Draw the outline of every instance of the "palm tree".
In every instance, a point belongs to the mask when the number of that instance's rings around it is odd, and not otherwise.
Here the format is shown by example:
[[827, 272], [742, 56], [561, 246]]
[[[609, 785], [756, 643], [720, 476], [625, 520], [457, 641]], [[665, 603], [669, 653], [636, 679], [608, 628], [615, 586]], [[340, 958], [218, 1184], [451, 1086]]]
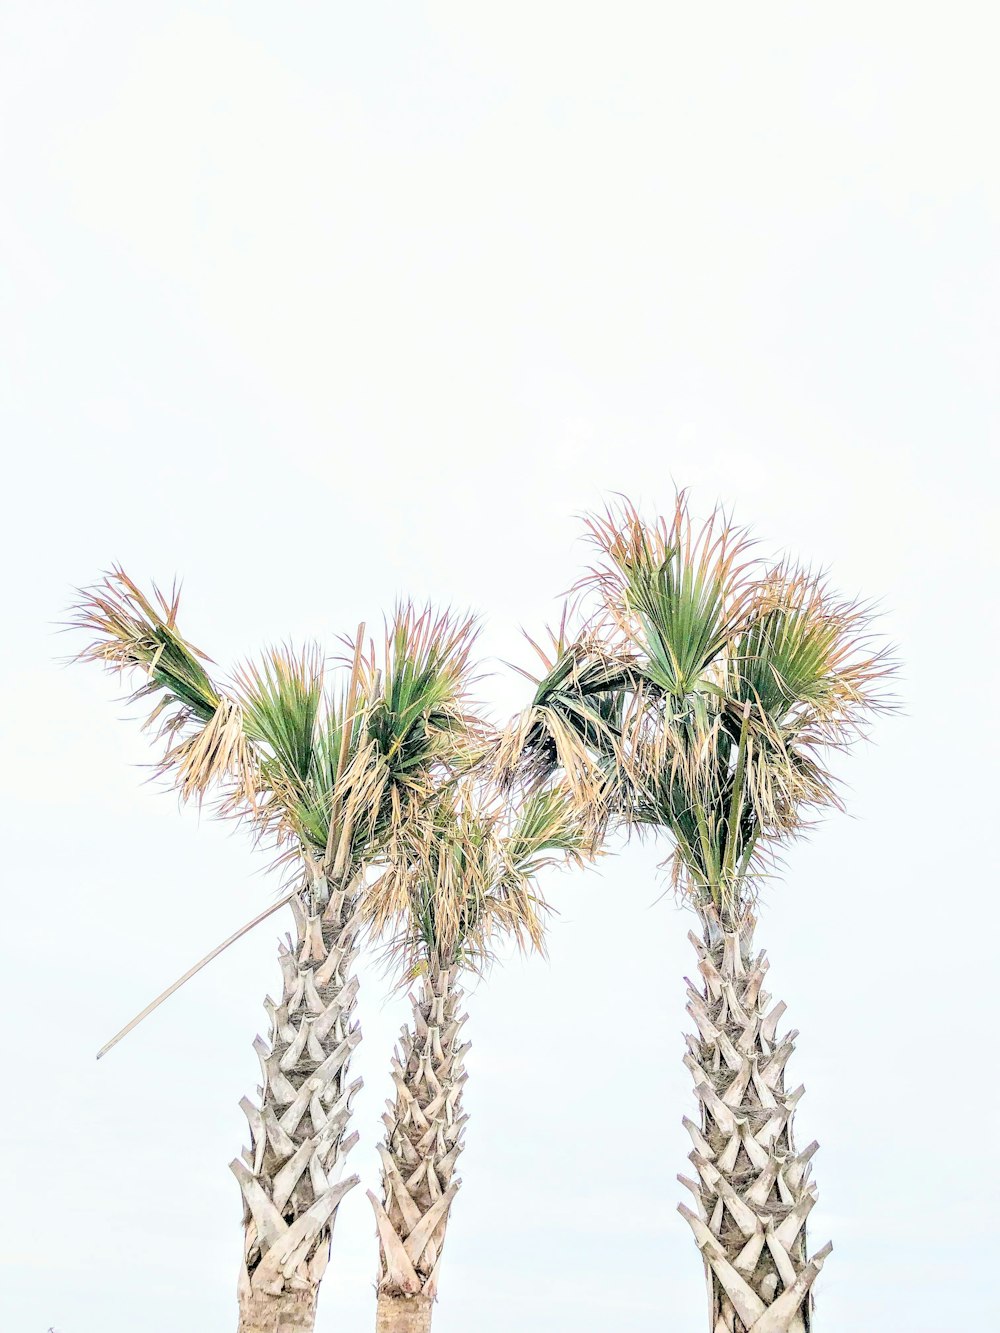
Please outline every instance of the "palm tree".
[[521, 949], [542, 949], [547, 906], [534, 881], [541, 870], [564, 855], [580, 862], [589, 844], [564, 790], [539, 790], [514, 812], [476, 790], [471, 780], [442, 792], [439, 803], [405, 828], [390, 866], [372, 887], [367, 906], [375, 933], [388, 940], [388, 954], [403, 985], [411, 984], [412, 1021], [403, 1027], [391, 1067], [395, 1096], [383, 1118], [386, 1134], [379, 1148], [382, 1165], [382, 1199], [370, 1191], [380, 1243], [376, 1333], [426, 1333], [430, 1328], [449, 1213], [461, 1182], [455, 1172], [467, 1118], [461, 1107], [464, 1082], [463, 987], [467, 974], [482, 974], [494, 960], [501, 940], [513, 940]]
[[327, 1264], [338, 1205], [359, 1177], [342, 1177], [344, 1159], [358, 1137], [348, 1133], [352, 1101], [361, 1081], [349, 1082], [350, 1057], [361, 1036], [353, 1015], [358, 983], [354, 965], [359, 945], [361, 893], [366, 873], [451, 768], [467, 760], [481, 730], [467, 703], [473, 622], [399, 606], [378, 655], [360, 627], [340, 680], [327, 670], [319, 646], [275, 649], [222, 684], [209, 674], [210, 660], [181, 635], [177, 625], [178, 594], [147, 596], [118, 568], [99, 585], [82, 591], [72, 624], [93, 636], [78, 657], [98, 661], [112, 672], [143, 675], [130, 699], [155, 701], [149, 720], [167, 744], [157, 771], [173, 780], [183, 800], [217, 796], [217, 813], [246, 822], [255, 839], [273, 846], [291, 876], [295, 939], [279, 947], [282, 988], [279, 1003], [267, 998], [270, 1040], [255, 1039], [262, 1075], [258, 1101], [242, 1100], [253, 1145], [231, 1164], [243, 1195], [245, 1242], [238, 1289], [241, 1333], [274, 1333], [313, 1328], [319, 1285]]
[[646, 524], [628, 501], [587, 522], [599, 559], [577, 587], [592, 616], [575, 642], [561, 630], [530, 707], [505, 736], [496, 761], [508, 781], [545, 781], [560, 767], [585, 776], [579, 787], [599, 823], [666, 831], [671, 838], [673, 883], [696, 911], [700, 930], [689, 934], [697, 955], [699, 984], [688, 984], [688, 1012], [696, 1027], [685, 1056], [699, 1105], [698, 1122], [685, 1118], [697, 1178], [683, 1179], [695, 1206], [680, 1206], [703, 1256], [708, 1283], [710, 1333], [803, 1333], [811, 1327], [811, 1288], [831, 1247], [807, 1256], [805, 1222], [816, 1196], [809, 1165], [817, 1144], [796, 1151], [792, 1119], [803, 1089], [786, 1089], [785, 1072], [797, 1032], [777, 1035], [785, 1003], [773, 1003], [763, 987], [768, 962], [752, 944], [759, 887], [774, 870], [782, 848], [821, 808], [841, 806], [836, 783], [823, 758], [863, 734], [873, 713], [888, 706], [879, 689], [892, 664], [870, 641], [870, 608], [837, 600], [820, 577], [785, 562], [769, 567], [755, 554], [747, 535], [716, 514], [696, 533], [682, 492], [671, 519]]

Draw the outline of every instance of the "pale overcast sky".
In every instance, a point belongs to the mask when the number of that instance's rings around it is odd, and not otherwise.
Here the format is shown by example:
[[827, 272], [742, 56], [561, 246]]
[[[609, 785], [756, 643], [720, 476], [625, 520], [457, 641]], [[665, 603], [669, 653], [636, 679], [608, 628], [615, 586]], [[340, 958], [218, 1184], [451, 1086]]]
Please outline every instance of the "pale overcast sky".
[[[821, 1140], [811, 1240], [836, 1244], [819, 1284], [817, 1328], [939, 1333], [993, 1326], [997, 1179], [996, 959], [993, 938], [996, 718], [998, 219], [996, 16], [991, 4], [300, 3], [7, 0], [0, 10], [0, 395], [8, 647], [3, 659], [4, 924], [0, 977], [6, 1021], [0, 1323], [5, 1333], [169, 1333], [234, 1328], [241, 1203], [227, 1167], [247, 1132], [237, 1101], [258, 1081], [251, 1043], [276, 980], [276, 918], [232, 950], [97, 1065], [98, 1046], [188, 965], [270, 901], [273, 887], [248, 844], [143, 782], [147, 747], [98, 672], [54, 664], [71, 646], [53, 632], [72, 589], [117, 560], [140, 579], [184, 577], [187, 632], [223, 664], [283, 636], [336, 638], [407, 592], [481, 610], [487, 656], [526, 662], [518, 627], [539, 628], [585, 560], [574, 515], [622, 490], [651, 509], [670, 505], [674, 482], [692, 486], [696, 511], [724, 501], [770, 545], [829, 567], [839, 588], [879, 598], [904, 663], [904, 713], [842, 765], [850, 807], [792, 853], [758, 930], [799, 1039], [792, 1077], [807, 1084], [797, 1132]], [[499, 969], [471, 1000], [468, 1141], [435, 1318], [436, 1333], [701, 1331], [705, 1320], [702, 1263], [676, 1210], [694, 1100], [681, 1062], [688, 917], [659, 898], [661, 847], [647, 845], [549, 885], [561, 910], [548, 961]], [[360, 1188], [343, 1204], [317, 1325], [321, 1333], [372, 1327], [374, 1224]], [[362, 983], [358, 1170], [371, 1186], [390, 1044], [406, 1009], [369, 970]], [[513, 676], [484, 687], [499, 717], [524, 697]]]

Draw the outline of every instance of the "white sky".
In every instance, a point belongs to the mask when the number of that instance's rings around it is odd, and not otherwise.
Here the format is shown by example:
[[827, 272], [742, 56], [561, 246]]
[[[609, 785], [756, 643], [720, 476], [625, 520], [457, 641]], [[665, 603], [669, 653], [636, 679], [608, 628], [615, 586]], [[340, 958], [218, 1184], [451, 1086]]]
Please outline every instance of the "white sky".
[[[758, 933], [800, 1039], [791, 1076], [806, 1083], [798, 1134], [821, 1139], [813, 1243], [836, 1242], [819, 1288], [820, 1328], [939, 1333], [991, 1324], [997, 1168], [993, 795], [998, 383], [998, 102], [992, 5], [760, 5], [95, 3], [7, 0], [0, 11], [0, 384], [8, 650], [1, 662], [6, 883], [1, 975], [6, 1019], [0, 1322], [6, 1333], [163, 1333], [234, 1325], [239, 1192], [226, 1167], [245, 1139], [238, 1099], [257, 1083], [252, 1041], [277, 978], [273, 921], [203, 974], [99, 1065], [94, 1050], [163, 986], [269, 900], [272, 888], [247, 844], [142, 783], [147, 748], [97, 672], [54, 665], [70, 645], [52, 632], [72, 588], [116, 560], [140, 578], [184, 576], [187, 632], [224, 664], [286, 635], [332, 637], [380, 614], [402, 590], [483, 610], [489, 656], [524, 661], [517, 627], [539, 628], [584, 560], [574, 514], [621, 490], [649, 506], [668, 506], [674, 481], [692, 486], [696, 509], [724, 500], [768, 542], [830, 567], [841, 589], [881, 598], [905, 663], [905, 712], [844, 765], [851, 807], [793, 853]], [[562, 911], [547, 962], [499, 969], [472, 999], [468, 1148], [448, 1243], [436, 1332], [701, 1330], [704, 1320], [702, 1265], [676, 1207], [689, 1144], [679, 1121], [694, 1105], [681, 1063], [687, 918], [659, 896], [655, 846], [550, 884]], [[373, 1321], [374, 1227], [361, 1189], [343, 1204], [317, 1328], [363, 1331]], [[356, 1168], [371, 1186], [390, 1042], [406, 1007], [365, 974]], [[487, 686], [498, 710], [515, 707], [524, 692], [504, 677]]]

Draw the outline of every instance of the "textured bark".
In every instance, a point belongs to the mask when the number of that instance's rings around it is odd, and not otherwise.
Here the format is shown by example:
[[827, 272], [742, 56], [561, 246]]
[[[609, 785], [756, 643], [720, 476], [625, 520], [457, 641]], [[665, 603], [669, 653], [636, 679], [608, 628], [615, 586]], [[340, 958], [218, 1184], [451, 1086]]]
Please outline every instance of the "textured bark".
[[723, 932], [712, 918], [704, 917], [704, 939], [689, 935], [699, 955], [700, 988], [689, 983], [687, 1008], [698, 1033], [687, 1038], [685, 1062], [693, 1076], [700, 1107], [699, 1124], [684, 1120], [692, 1141], [696, 1179], [678, 1178], [693, 1193], [696, 1209], [680, 1206], [704, 1258], [708, 1283], [710, 1333], [808, 1333], [812, 1326], [812, 1285], [832, 1247], [828, 1245], [807, 1260], [805, 1220], [817, 1197], [808, 1164], [818, 1145], [813, 1143], [797, 1154], [793, 1138], [794, 1109], [804, 1090], [785, 1091], [785, 1065], [794, 1048], [795, 1030], [779, 1040], [776, 1029], [785, 1008], [783, 1001], [772, 1006], [762, 984], [768, 965], [763, 951], [751, 959], [749, 933]]
[[244, 1193], [245, 1256], [239, 1283], [240, 1333], [281, 1333], [313, 1328], [317, 1291], [328, 1260], [336, 1211], [342, 1198], [359, 1181], [357, 1176], [341, 1179], [344, 1158], [358, 1138], [356, 1133], [345, 1138], [353, 1098], [362, 1081], [347, 1083], [349, 1056], [360, 1039], [360, 1027], [351, 1021], [358, 986], [353, 970], [357, 932], [353, 898], [343, 891], [330, 892], [325, 886], [315, 886], [292, 899], [297, 938], [278, 947], [283, 984], [280, 1003], [264, 1002], [272, 1023], [268, 1043], [258, 1036], [254, 1044], [263, 1070], [258, 1105], [245, 1097], [241, 1103], [250, 1127], [252, 1146], [230, 1165]]
[[378, 1298], [376, 1324], [376, 1333], [430, 1333], [433, 1303], [429, 1297], [419, 1295], [407, 1297], [403, 1296], [394, 1296], [380, 1291]]
[[248, 1289], [240, 1295], [240, 1316], [238, 1333], [296, 1333], [300, 1330], [312, 1330], [315, 1322], [316, 1290], [298, 1291], [286, 1290], [276, 1296]]
[[466, 1016], [460, 1013], [461, 993], [449, 971], [435, 971], [423, 977], [419, 995], [411, 995], [414, 1027], [404, 1026], [391, 1068], [397, 1094], [382, 1119], [387, 1133], [379, 1149], [382, 1162], [383, 1200], [368, 1192], [376, 1215], [380, 1245], [378, 1330], [429, 1330], [449, 1212], [461, 1181], [454, 1175], [467, 1117], [461, 1112], [461, 1095], [466, 1076], [463, 1065], [468, 1044], [460, 1044], [459, 1033]]

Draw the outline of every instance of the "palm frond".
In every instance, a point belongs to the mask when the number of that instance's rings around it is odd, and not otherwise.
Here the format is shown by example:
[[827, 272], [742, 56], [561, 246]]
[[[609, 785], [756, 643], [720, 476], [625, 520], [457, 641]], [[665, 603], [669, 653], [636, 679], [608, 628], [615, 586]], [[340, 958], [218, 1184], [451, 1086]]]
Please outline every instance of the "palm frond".
[[629, 500], [585, 520], [589, 537], [603, 557], [577, 585], [580, 594], [596, 594], [604, 617], [627, 647], [643, 657], [647, 678], [672, 696], [681, 697], [698, 685], [739, 627], [753, 596], [756, 560], [749, 554], [753, 544], [745, 531], [735, 527], [717, 510], [698, 531], [694, 529], [685, 492], [678, 492], [673, 516], [646, 523]]
[[180, 594], [175, 584], [168, 599], [155, 585], [149, 598], [122, 568], [115, 566], [99, 584], [79, 590], [79, 600], [71, 609], [69, 627], [95, 636], [76, 655], [76, 661], [96, 661], [119, 676], [139, 670], [145, 679], [129, 696], [129, 701], [157, 700], [143, 726], [157, 726], [157, 737], [167, 741], [157, 772], [172, 778], [183, 800], [201, 799], [212, 786], [227, 785], [245, 800], [253, 801], [257, 783], [256, 759], [246, 736], [242, 708], [211, 679], [203, 664], [211, 660], [180, 634], [177, 624]]
[[423, 805], [416, 819], [407, 823], [386, 857], [386, 869], [369, 889], [365, 907], [374, 932], [386, 941], [385, 952], [395, 971], [405, 979], [427, 966], [460, 966], [480, 973], [490, 965], [500, 939], [512, 940], [520, 949], [544, 951], [544, 925], [550, 909], [537, 884], [537, 876], [550, 864], [595, 854], [591, 841], [576, 816], [572, 799], [565, 790], [535, 793], [516, 811], [492, 798], [472, 778], [440, 787], [435, 802]]
[[[298, 668], [292, 678], [295, 705], [292, 734], [303, 741], [294, 752], [309, 762], [291, 770], [280, 764], [273, 783], [278, 801], [301, 840], [318, 853], [326, 873], [338, 882], [350, 881], [412, 822], [422, 800], [428, 800], [441, 774], [472, 766], [478, 757], [485, 728], [468, 697], [473, 678], [470, 661], [477, 630], [474, 620], [402, 603], [387, 626], [380, 654], [362, 626], [346, 640], [348, 676], [337, 693], [328, 687], [315, 707], [314, 659]], [[312, 729], [307, 743], [306, 723], [312, 716]]]
[[312, 643], [297, 651], [289, 645], [271, 649], [259, 662], [247, 662], [235, 674], [233, 692], [242, 709], [248, 734], [261, 745], [290, 781], [305, 786], [313, 773], [318, 721], [323, 701], [324, 669], [322, 650], [318, 644]]
[[260, 772], [258, 758], [247, 738], [243, 713], [237, 701], [223, 697], [211, 718], [191, 734], [170, 745], [159, 764], [158, 774], [171, 776], [183, 802], [195, 798], [199, 803], [213, 786], [225, 790], [225, 799], [254, 807], [257, 798]]
[[[96, 636], [75, 655], [77, 661], [97, 661], [112, 672], [123, 673], [137, 669], [145, 672], [147, 679], [130, 697], [136, 701], [161, 692], [166, 707], [184, 709], [206, 723], [218, 707], [220, 696], [202, 663], [212, 660], [182, 637], [176, 625], [180, 594], [175, 584], [168, 599], [154, 584], [150, 600], [119, 566], [115, 566], [99, 584], [77, 590], [79, 599], [71, 609], [70, 628], [91, 633]], [[156, 708], [148, 721], [156, 721], [161, 713]]]
[[769, 571], [758, 585], [744, 630], [731, 646], [727, 692], [760, 708], [780, 727], [801, 733], [806, 730], [831, 745], [852, 737], [876, 713], [892, 707], [883, 687], [893, 668], [888, 649], [874, 644], [871, 637], [872, 609], [862, 603], [845, 601], [834, 596], [822, 578], [787, 562]]
[[547, 866], [563, 860], [569, 860], [579, 864], [585, 856], [595, 854], [593, 835], [586, 822], [581, 821], [578, 803], [566, 783], [531, 792], [521, 803], [503, 839], [503, 854], [512, 875], [531, 876]]
[[365, 690], [370, 701], [367, 729], [393, 782], [402, 786], [422, 780], [433, 764], [467, 759], [468, 749], [483, 726], [470, 701], [470, 691], [477, 678], [472, 674], [471, 654], [479, 629], [474, 617], [458, 617], [447, 611], [437, 613], [428, 605], [420, 611], [409, 602], [400, 604], [387, 628], [381, 664], [376, 659], [373, 646], [365, 660]]
[[594, 832], [606, 825], [612, 811], [617, 774], [613, 760], [625, 704], [638, 679], [636, 664], [627, 654], [612, 652], [600, 638], [583, 628], [570, 633], [565, 610], [557, 630], [547, 629], [549, 642], [545, 647], [525, 635], [542, 662], [542, 672], [537, 675], [517, 667], [535, 686], [531, 704], [501, 732], [490, 755], [489, 774], [502, 789], [530, 792], [548, 785], [559, 775], [573, 797], [577, 814], [588, 820]]

